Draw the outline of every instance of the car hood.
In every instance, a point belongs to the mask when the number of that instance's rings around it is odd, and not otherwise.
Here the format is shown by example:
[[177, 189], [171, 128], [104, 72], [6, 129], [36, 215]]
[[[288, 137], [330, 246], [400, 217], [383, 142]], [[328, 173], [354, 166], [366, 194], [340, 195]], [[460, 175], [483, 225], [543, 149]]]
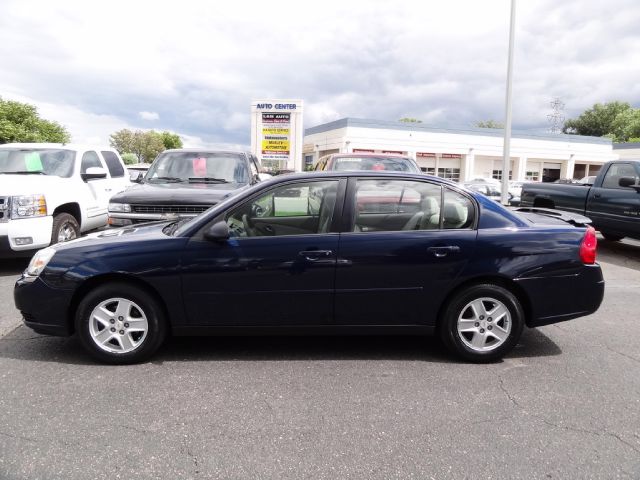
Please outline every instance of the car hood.
[[60, 189], [61, 182], [68, 182], [72, 179], [57, 176], [32, 174], [0, 174], [0, 195], [4, 196], [19, 195], [45, 194], [52, 191]]
[[219, 184], [215, 183], [144, 183], [135, 185], [112, 197], [111, 202], [138, 204], [205, 205], [213, 205], [241, 189], [247, 188], [247, 185], [232, 183]]

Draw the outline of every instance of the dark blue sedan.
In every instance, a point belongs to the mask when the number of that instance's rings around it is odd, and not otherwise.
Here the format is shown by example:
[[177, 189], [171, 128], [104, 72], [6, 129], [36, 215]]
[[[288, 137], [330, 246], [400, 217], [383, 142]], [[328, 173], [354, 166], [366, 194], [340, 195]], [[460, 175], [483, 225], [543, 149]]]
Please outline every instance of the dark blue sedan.
[[97, 359], [111, 363], [134, 363], [152, 356], [167, 335], [307, 333], [438, 334], [451, 350], [467, 361], [484, 362], [500, 358], [515, 346], [525, 325], [535, 327], [591, 314], [597, 310], [603, 298], [604, 283], [600, 267], [595, 261], [596, 237], [586, 218], [542, 209], [510, 211], [488, 198], [441, 179], [417, 174], [370, 172], [333, 172], [281, 176], [261, 183], [214, 206], [194, 219], [128, 227], [99, 233], [39, 251], [15, 286], [15, 301], [28, 327], [40, 333], [59, 335], [77, 334], [83, 346]]

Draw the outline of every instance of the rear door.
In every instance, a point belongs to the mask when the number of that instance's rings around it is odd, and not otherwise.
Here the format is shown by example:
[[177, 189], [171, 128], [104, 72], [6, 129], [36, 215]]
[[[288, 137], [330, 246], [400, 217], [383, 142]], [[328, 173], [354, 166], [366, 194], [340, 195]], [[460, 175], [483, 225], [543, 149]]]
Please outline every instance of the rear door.
[[107, 188], [107, 193], [110, 193], [109, 198], [112, 196], [125, 190], [131, 183], [128, 173], [122, 161], [114, 151], [104, 150], [100, 152], [109, 172], [110, 180], [109, 185]]
[[342, 325], [401, 325], [434, 324], [437, 309], [473, 253], [477, 232], [475, 228], [477, 207], [471, 197], [454, 189], [426, 181], [394, 179], [373, 179], [369, 178], [350, 178], [345, 209], [347, 230], [341, 234], [336, 273], [335, 323]]
[[622, 187], [618, 184], [621, 177], [634, 177], [636, 185], [640, 178], [640, 174], [637, 170], [637, 166], [632, 163], [614, 163], [609, 165], [601, 186], [591, 188], [588, 199], [586, 215], [592, 219], [595, 226], [602, 231], [613, 233], [619, 232], [623, 234], [640, 238], [640, 194], [630, 187]]

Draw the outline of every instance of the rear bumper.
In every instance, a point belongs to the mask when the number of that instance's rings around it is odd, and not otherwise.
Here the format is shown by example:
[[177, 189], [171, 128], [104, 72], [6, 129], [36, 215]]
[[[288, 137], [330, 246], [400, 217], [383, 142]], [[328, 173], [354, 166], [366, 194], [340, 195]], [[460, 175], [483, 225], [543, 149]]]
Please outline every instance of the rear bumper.
[[22, 277], [15, 283], [14, 294], [14, 301], [16, 306], [20, 311], [23, 317], [25, 325], [36, 332], [50, 335], [63, 336], [71, 335], [73, 331], [72, 324], [68, 316], [70, 302], [72, 295], [72, 291], [52, 288], [39, 278], [33, 280]]
[[591, 314], [598, 310], [603, 300], [605, 285], [600, 266], [596, 265], [584, 265], [577, 274], [549, 277], [518, 279], [517, 283], [521, 286], [527, 295], [530, 302], [531, 314], [527, 321], [527, 326], [536, 327], [556, 323]]

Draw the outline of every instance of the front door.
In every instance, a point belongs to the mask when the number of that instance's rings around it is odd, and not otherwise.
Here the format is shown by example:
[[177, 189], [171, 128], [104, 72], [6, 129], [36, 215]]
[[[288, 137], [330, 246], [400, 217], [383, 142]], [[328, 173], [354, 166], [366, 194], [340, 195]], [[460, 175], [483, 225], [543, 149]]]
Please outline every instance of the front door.
[[452, 189], [424, 181], [351, 179], [347, 196], [351, 218], [351, 231], [341, 234], [336, 274], [335, 322], [340, 325], [402, 325], [435, 324], [437, 309], [453, 283], [473, 253], [477, 231], [473, 229], [476, 215], [475, 203], [468, 197]]
[[333, 314], [333, 295], [339, 234], [333, 229], [333, 219], [338, 217], [342, 206], [335, 202], [340, 180], [306, 180], [280, 185], [247, 201], [231, 210], [223, 217], [229, 226], [232, 236], [227, 242], [217, 243], [196, 237], [192, 238], [185, 250], [182, 268], [183, 287], [189, 323], [193, 325], [238, 326], [277, 326], [326, 325], [331, 321]]

